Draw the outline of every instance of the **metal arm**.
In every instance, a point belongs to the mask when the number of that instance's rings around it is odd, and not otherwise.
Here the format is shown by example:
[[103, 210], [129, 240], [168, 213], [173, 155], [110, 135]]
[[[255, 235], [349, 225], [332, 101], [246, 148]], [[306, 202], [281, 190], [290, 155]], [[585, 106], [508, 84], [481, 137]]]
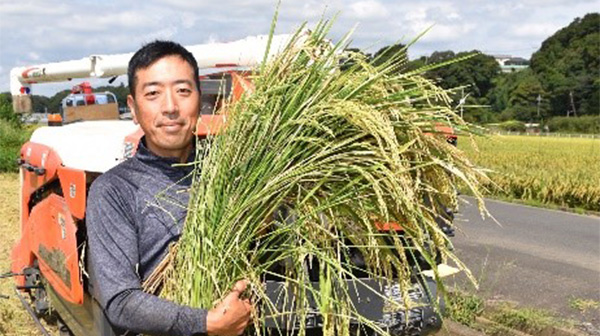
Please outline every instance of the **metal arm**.
[[[77, 78], [88, 78], [92, 77], [105, 78], [126, 74], [129, 61], [133, 53], [105, 55], [93, 55], [77, 60], [49, 63], [13, 68], [10, 73], [10, 88], [13, 99], [13, 105], [15, 113], [31, 112], [31, 101], [30, 97], [32, 84], [65, 81]], [[213, 43], [189, 46], [185, 47], [196, 57], [199, 68], [212, 68], [225, 65], [232, 66], [255, 67], [263, 60], [268, 40], [267, 34], [249, 37], [229, 43]], [[274, 35], [268, 57], [271, 58], [283, 49], [289, 42], [292, 35]]]

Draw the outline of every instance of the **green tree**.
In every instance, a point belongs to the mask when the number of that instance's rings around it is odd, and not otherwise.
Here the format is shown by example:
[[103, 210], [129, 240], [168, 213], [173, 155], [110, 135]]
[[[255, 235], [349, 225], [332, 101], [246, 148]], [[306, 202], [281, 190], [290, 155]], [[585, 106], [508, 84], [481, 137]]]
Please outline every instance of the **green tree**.
[[37, 113], [46, 112], [50, 98], [45, 96], [39, 95], [33, 95], [31, 96], [32, 104], [32, 108], [33, 112], [39, 112]]
[[[494, 82], [494, 87], [490, 94], [490, 104], [493, 111], [500, 113], [499, 120], [510, 120], [515, 119], [528, 122], [546, 120], [549, 115], [549, 95], [543, 88], [539, 79], [531, 69], [527, 69], [522, 71], [503, 74], [498, 77]], [[538, 95], [541, 99], [539, 105], [539, 117], [538, 114]]]
[[20, 125], [20, 120], [19, 115], [13, 112], [12, 97], [10, 93], [6, 92], [0, 94], [0, 120], [4, 121], [12, 125]]
[[[407, 59], [406, 46], [402, 44], [396, 44], [379, 49], [373, 56], [374, 64], [381, 64], [388, 61], [393, 57], [397, 59], [398, 71], [410, 71], [436, 64], [447, 63], [447, 65], [427, 71], [425, 76], [437, 82], [442, 88], [451, 89], [459, 87], [466, 87], [460, 92], [456, 92], [453, 98], [458, 102], [462, 98], [462, 94], [469, 95], [466, 105], [481, 106], [468, 108], [468, 112], [465, 116], [466, 120], [474, 122], [489, 122], [495, 119], [493, 114], [489, 108], [485, 107], [489, 102], [488, 95], [493, 86], [493, 81], [500, 72], [500, 67], [493, 57], [482, 54], [476, 50], [469, 52], [461, 52], [457, 54], [452, 51], [435, 51], [429, 56], [423, 56], [409, 62]], [[461, 61], [453, 61], [461, 58], [467, 58]]]
[[71, 90], [63, 90], [56, 93], [56, 94], [49, 98], [48, 105], [48, 112], [51, 113], [56, 113], [60, 112], [60, 109], [62, 102], [63, 99], [70, 94]]
[[481, 53], [475, 50], [468, 52], [460, 52], [455, 55], [452, 51], [438, 52], [434, 52], [428, 60], [428, 63], [439, 63], [449, 61], [453, 59], [466, 57], [470, 55], [474, 56], [462, 61], [449, 64], [449, 65], [432, 70], [427, 76], [431, 78], [438, 79], [441, 86], [445, 88], [453, 88], [463, 86], [469, 86], [465, 91], [470, 93], [477, 98], [485, 98], [493, 86], [492, 81], [497, 77], [500, 72], [500, 67], [493, 57]]
[[375, 65], [379, 65], [388, 62], [391, 58], [395, 58], [395, 62], [398, 67], [398, 70], [405, 68], [408, 62], [407, 50], [405, 45], [399, 43], [393, 45], [387, 46], [380, 49], [372, 56], [373, 62]]
[[[530, 75], [522, 77], [518, 84], [511, 93], [508, 101], [510, 108], [514, 112], [514, 116], [517, 120], [528, 121], [542, 121], [547, 114], [548, 104], [542, 97], [547, 96], [538, 78], [530, 72], [526, 73]], [[538, 104], [538, 97], [540, 97], [540, 101]]]
[[600, 50], [599, 46], [600, 36], [600, 14], [596, 13], [586, 14], [583, 18], [577, 18], [568, 26], [558, 31], [543, 42], [540, 50], [532, 55], [531, 68], [538, 77], [543, 87], [548, 93], [550, 97], [551, 114], [557, 116], [565, 116], [569, 112], [576, 111], [578, 115], [597, 114], [600, 110]]
[[[441, 87], [448, 89], [452, 89], [460, 87], [466, 87], [463, 89], [454, 93], [453, 97], [456, 102], [459, 102], [463, 95], [469, 95], [465, 102], [464, 117], [466, 121], [477, 123], [487, 123], [496, 121], [496, 117], [493, 112], [488, 106], [490, 102], [489, 95], [494, 85], [494, 81], [500, 73], [500, 67], [493, 57], [485, 55], [475, 50], [470, 52], [460, 52], [455, 54], [453, 51], [438, 51], [434, 52], [428, 57], [424, 56], [410, 62], [407, 67], [408, 70], [414, 70], [428, 65], [446, 63], [448, 64], [439, 68], [433, 69], [426, 73], [426, 77], [438, 82]], [[452, 61], [463, 58], [467, 58], [457, 62]]]

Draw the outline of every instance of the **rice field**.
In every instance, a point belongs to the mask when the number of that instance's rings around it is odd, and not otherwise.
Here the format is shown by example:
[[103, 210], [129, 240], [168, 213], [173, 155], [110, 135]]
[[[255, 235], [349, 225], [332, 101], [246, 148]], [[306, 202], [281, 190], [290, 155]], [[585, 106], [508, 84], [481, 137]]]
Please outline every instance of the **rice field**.
[[492, 169], [494, 172], [490, 174], [493, 180], [500, 188], [491, 188], [490, 193], [494, 195], [539, 203], [596, 211], [600, 211], [600, 139], [574, 138], [554, 138], [530, 136], [502, 136], [476, 137], [473, 142], [463, 136], [459, 141], [459, 148], [467, 152], [470, 158], [479, 166]]

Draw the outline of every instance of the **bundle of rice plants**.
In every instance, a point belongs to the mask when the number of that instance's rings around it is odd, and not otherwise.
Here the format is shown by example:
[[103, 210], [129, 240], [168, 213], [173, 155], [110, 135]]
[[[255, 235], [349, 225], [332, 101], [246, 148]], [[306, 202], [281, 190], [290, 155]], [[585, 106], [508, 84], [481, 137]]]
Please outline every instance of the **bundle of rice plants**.
[[[458, 150], [435, 133], [438, 124], [467, 127], [453, 111], [448, 93], [416, 72], [404, 73], [398, 71], [405, 60], [399, 53], [385, 62], [371, 62], [361, 54], [343, 52], [349, 43], [350, 34], [334, 45], [326, 37], [332, 23], [322, 22], [311, 32], [302, 28], [292, 37], [287, 48], [271, 59], [266, 58], [253, 80], [255, 88], [227, 106], [227, 126], [217, 135], [197, 142], [197, 159], [187, 218], [183, 233], [166, 274], [161, 296], [194, 307], [210, 308], [227, 294], [238, 279], [248, 279], [251, 283], [251, 298], [263, 308], [254, 316], [257, 327], [271, 314], [296, 315], [299, 322], [305, 319], [311, 298], [316, 302], [323, 321], [325, 334], [348, 334], [348, 322], [352, 319], [385, 334], [377, 324], [362, 317], [351, 303], [348, 280], [361, 281], [348, 257], [348, 250], [358, 250], [364, 259], [364, 271], [372, 279], [395, 284], [407, 292], [416, 272], [407, 260], [418, 253], [429, 263], [438, 282], [436, 260], [451, 260], [463, 267], [449, 247], [450, 242], [435, 220], [444, 209], [458, 203], [454, 185], [461, 180], [479, 198], [478, 183], [485, 178]], [[280, 311], [268, 298], [263, 283], [268, 276], [287, 282], [293, 303], [287, 311]], [[380, 231], [377, 224], [399, 222], [405, 233], [401, 236], [394, 231]], [[308, 280], [318, 272], [318, 290]], [[402, 305], [411, 306], [408, 298]]]

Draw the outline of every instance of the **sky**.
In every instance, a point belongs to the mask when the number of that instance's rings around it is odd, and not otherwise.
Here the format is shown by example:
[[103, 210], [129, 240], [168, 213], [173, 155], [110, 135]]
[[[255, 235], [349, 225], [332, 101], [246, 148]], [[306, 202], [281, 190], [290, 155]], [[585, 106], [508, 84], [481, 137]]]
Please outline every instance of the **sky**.
[[[0, 0], [0, 92], [9, 91], [9, 72], [12, 67], [78, 59], [94, 54], [107, 54], [133, 52], [145, 43], [157, 39], [172, 39], [184, 45], [233, 41], [247, 36], [268, 33], [276, 6], [277, 0], [147, 0], [143, 1], [91, 0], [70, 1], [60, 0]], [[431, 26], [429, 31], [409, 49], [410, 59], [444, 50], [462, 51], [479, 50], [487, 54], [506, 54], [528, 58], [539, 48], [543, 40], [578, 17], [600, 10], [600, 0], [433, 0], [411, 1], [387, 0], [306, 0], [300, 1], [282, 0], [277, 24], [276, 33], [292, 33], [302, 22], [308, 22], [309, 27], [323, 17], [329, 18], [338, 15], [330, 35], [334, 41], [356, 26], [351, 45], [372, 53], [384, 46], [399, 42], [407, 43]], [[70, 88], [73, 82], [34, 85], [33, 93], [51, 96], [57, 91]], [[92, 80], [92, 85], [107, 85], [107, 79]], [[127, 81], [122, 75], [115, 83]]]

